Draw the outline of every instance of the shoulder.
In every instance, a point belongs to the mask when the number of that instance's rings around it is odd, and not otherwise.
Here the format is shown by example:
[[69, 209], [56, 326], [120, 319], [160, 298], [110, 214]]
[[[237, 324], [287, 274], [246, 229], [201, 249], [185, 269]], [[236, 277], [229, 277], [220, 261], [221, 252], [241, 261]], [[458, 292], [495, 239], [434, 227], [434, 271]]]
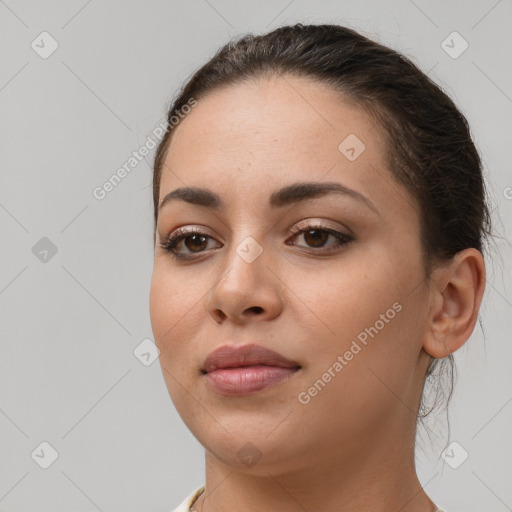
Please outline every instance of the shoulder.
[[192, 504], [196, 499], [203, 491], [204, 490], [204, 486], [202, 486], [193, 491], [181, 502], [179, 506], [172, 510], [172, 512], [189, 512], [190, 507]]

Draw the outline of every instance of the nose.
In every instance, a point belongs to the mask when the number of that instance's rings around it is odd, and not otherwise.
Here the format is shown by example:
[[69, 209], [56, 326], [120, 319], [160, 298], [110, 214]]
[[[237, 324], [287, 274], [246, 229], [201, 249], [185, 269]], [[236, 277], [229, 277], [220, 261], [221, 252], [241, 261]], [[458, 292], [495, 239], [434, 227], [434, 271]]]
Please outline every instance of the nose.
[[244, 250], [247, 246], [245, 242], [234, 248], [226, 258], [221, 271], [207, 297], [205, 308], [210, 317], [219, 324], [224, 322], [228, 319], [235, 324], [241, 325], [255, 319], [262, 321], [270, 320], [278, 316], [282, 310], [282, 282], [276, 276], [272, 268], [269, 251], [264, 250], [253, 260], [244, 256]]

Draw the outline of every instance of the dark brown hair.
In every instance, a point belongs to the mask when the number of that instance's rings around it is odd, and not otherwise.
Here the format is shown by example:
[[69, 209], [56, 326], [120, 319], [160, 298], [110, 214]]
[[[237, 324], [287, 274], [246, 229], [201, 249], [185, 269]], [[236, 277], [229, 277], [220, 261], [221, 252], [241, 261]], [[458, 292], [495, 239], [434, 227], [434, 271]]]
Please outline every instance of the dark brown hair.
[[[168, 111], [169, 128], [157, 149], [154, 164], [153, 189], [155, 229], [157, 223], [161, 173], [174, 128], [170, 119], [193, 98], [198, 100], [217, 88], [250, 80], [282, 75], [290, 75], [318, 80], [341, 93], [340, 97], [364, 109], [383, 128], [387, 141], [389, 169], [397, 182], [405, 187], [413, 196], [420, 214], [423, 258], [427, 279], [436, 262], [449, 259], [465, 248], [476, 248], [483, 253], [483, 240], [490, 234], [491, 224], [482, 174], [481, 160], [472, 140], [467, 120], [447, 94], [410, 60], [398, 52], [369, 39], [352, 29], [332, 24], [310, 25], [297, 24], [278, 28], [264, 35], [245, 35], [231, 41], [223, 47], [184, 84]], [[432, 358], [426, 374], [426, 383], [432, 376], [435, 368], [449, 366], [451, 382], [447, 405], [452, 395], [454, 362], [451, 354], [445, 359]], [[422, 421], [435, 407], [427, 408], [422, 394], [419, 417]], [[444, 389], [438, 386], [434, 396], [434, 406]]]

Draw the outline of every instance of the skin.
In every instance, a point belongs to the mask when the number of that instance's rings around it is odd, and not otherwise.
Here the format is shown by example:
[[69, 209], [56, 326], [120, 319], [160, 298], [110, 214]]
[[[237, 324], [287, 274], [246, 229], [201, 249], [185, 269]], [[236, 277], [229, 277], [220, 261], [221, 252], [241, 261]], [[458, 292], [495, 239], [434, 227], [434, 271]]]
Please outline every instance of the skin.
[[[417, 478], [414, 461], [416, 416], [430, 356], [442, 359], [462, 346], [473, 331], [485, 284], [485, 268], [481, 253], [469, 248], [438, 267], [428, 281], [421, 263], [420, 228], [417, 203], [393, 177], [385, 162], [385, 135], [368, 115], [325, 85], [306, 78], [283, 76], [224, 87], [205, 96], [180, 123], [173, 136], [161, 180], [160, 200], [169, 192], [184, 185], [208, 188], [220, 195], [226, 206], [220, 210], [173, 200], [159, 212], [150, 301], [151, 322], [165, 381], [174, 405], [188, 428], [205, 448], [206, 475], [205, 492], [195, 501], [194, 509], [205, 512], [270, 510], [341, 512], [371, 511], [429, 512], [436, 509]], [[212, 391], [199, 370], [210, 351], [224, 344], [256, 343], [275, 350], [302, 365], [300, 370], [285, 381], [251, 395], [227, 398]], [[368, 197], [378, 214], [360, 200], [344, 195], [328, 195], [274, 209], [268, 205], [269, 197], [276, 189], [299, 181], [338, 182]], [[403, 307], [343, 368], [307, 405], [299, 402], [297, 396], [311, 387], [366, 328], [372, 326], [397, 302]], [[175, 259], [158, 244], [179, 227], [196, 225], [211, 238], [206, 246], [181, 243], [180, 250], [197, 258], [184, 262]], [[323, 247], [329, 254], [324, 256], [313, 238], [289, 232], [292, 227], [304, 227], [305, 218], [354, 236], [354, 241], [336, 249], [336, 238], [328, 236]], [[248, 263], [236, 253], [237, 246], [250, 235], [264, 250], [254, 262]], [[337, 147], [351, 133], [365, 143], [365, 150], [352, 162]], [[236, 454], [249, 441], [261, 456], [250, 468]]]

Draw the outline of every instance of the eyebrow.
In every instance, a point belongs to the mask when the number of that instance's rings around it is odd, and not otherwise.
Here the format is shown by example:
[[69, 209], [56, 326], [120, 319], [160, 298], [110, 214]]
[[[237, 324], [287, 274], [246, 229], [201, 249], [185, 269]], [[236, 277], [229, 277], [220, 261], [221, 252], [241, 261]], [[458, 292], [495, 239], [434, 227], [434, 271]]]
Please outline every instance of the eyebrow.
[[[307, 200], [324, 196], [330, 194], [339, 194], [354, 198], [365, 204], [378, 215], [380, 214], [374, 204], [365, 196], [359, 192], [336, 182], [299, 182], [284, 187], [272, 193], [269, 200], [269, 206], [277, 208]], [[181, 187], [167, 194], [162, 200], [159, 206], [159, 210], [172, 201], [180, 200], [195, 205], [207, 207], [218, 211], [224, 207], [224, 203], [220, 196], [213, 192], [207, 189], [198, 187]]]

